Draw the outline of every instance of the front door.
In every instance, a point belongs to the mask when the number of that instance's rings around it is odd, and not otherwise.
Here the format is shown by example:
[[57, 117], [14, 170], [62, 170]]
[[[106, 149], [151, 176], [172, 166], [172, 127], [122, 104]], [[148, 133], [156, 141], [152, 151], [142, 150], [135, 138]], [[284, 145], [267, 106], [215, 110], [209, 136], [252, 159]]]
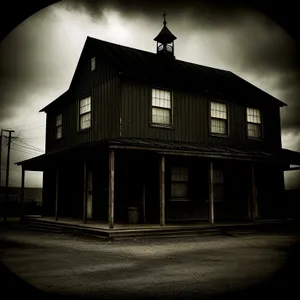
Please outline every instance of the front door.
[[92, 171], [88, 171], [88, 179], [87, 186], [88, 190], [87, 199], [87, 219], [92, 219], [92, 206], [93, 202], [92, 195]]

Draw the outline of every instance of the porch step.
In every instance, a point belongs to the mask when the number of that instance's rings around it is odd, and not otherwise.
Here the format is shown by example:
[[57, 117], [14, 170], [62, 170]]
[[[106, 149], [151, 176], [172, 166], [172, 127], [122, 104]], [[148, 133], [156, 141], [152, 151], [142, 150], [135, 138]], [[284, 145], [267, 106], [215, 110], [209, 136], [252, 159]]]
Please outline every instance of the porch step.
[[44, 223], [28, 220], [23, 226], [22, 224], [22, 229], [26, 230], [43, 232], [60, 233], [62, 233], [62, 227], [55, 224], [48, 223]]
[[25, 218], [25, 224], [21, 227], [26, 230], [26, 229], [35, 231], [46, 232], [59, 233], [63, 234], [64, 233], [79, 236], [93, 236], [95, 237], [107, 239], [109, 237], [106, 231], [98, 230], [98, 229], [82, 227], [83, 226], [77, 225], [60, 223], [50, 222], [52, 221], [43, 220], [39, 218], [34, 218], [29, 217]]
[[[201, 227], [197, 226], [191, 226], [183, 227], [177, 226], [172, 228], [168, 227], [160, 228], [142, 228], [144, 227], [126, 229], [124, 228], [109, 230], [102, 228], [97, 228], [86, 226], [52, 221], [39, 218], [26, 217], [26, 223], [23, 225], [24, 229], [33, 230], [44, 232], [64, 233], [78, 236], [82, 236], [107, 240], [126, 240], [162, 238], [174, 238], [185, 237], [206, 236], [225, 235], [234, 237], [236, 236], [258, 232], [260, 227], [266, 227], [266, 224], [256, 223], [223, 225], [205, 226]], [[273, 225], [270, 224], [267, 226], [276, 227], [280, 224], [275, 222]]]

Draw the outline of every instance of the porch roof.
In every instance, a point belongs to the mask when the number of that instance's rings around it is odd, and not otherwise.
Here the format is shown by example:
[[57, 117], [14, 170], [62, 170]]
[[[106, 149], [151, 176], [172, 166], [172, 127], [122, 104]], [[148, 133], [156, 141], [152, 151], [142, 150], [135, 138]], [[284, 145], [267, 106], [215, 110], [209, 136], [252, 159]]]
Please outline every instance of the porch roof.
[[101, 149], [106, 150], [110, 148], [115, 149], [142, 150], [155, 152], [168, 155], [181, 155], [202, 157], [220, 159], [227, 159], [252, 161], [267, 162], [288, 165], [300, 165], [300, 152], [296, 152], [288, 149], [282, 149], [275, 151], [270, 151], [266, 152], [236, 147], [199, 145], [191, 143], [150, 139], [120, 138], [113, 138], [109, 139], [105, 139], [93, 142], [82, 143], [75, 146], [57, 151], [52, 151], [36, 157], [15, 163], [18, 165], [22, 165], [25, 169], [32, 170], [42, 171], [47, 164], [55, 162], [58, 159], [63, 159], [72, 155], [80, 155], [96, 149]]

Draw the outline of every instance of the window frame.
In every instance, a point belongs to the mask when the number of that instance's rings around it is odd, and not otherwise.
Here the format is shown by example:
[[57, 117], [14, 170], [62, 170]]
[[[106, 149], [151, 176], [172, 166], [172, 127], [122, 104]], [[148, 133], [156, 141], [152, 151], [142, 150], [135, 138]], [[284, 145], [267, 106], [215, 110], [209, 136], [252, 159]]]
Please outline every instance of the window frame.
[[[151, 119], [150, 125], [153, 127], [157, 127], [171, 129], [173, 128], [173, 91], [169, 89], [158, 87], [152, 87], [150, 90], [150, 102], [151, 100], [150, 107], [150, 121]], [[158, 90], [171, 93], [170, 94], [170, 108], [161, 107], [159, 106], [153, 105], [153, 90]], [[170, 114], [170, 120], [169, 124], [157, 123], [156, 124], [153, 120], [153, 108], [156, 108], [168, 110]]]
[[[87, 95], [78, 99], [78, 132], [86, 131], [91, 130], [92, 126], [92, 99], [91, 95]], [[81, 106], [80, 105], [82, 100], [88, 99], [87, 98], [91, 99], [90, 100], [90, 110], [88, 112], [82, 113], [80, 111]], [[90, 126], [85, 128], [81, 128], [81, 118], [89, 113], [90, 115]]]
[[[191, 199], [189, 197], [189, 184], [190, 172], [189, 167], [181, 165], [175, 165], [170, 167], [170, 198], [169, 200], [173, 202], [182, 202], [191, 201]], [[183, 197], [177, 197], [172, 195], [172, 187], [173, 183], [184, 183], [186, 186], [186, 195]], [[187, 171], [187, 180], [172, 180], [173, 172], [174, 169], [178, 169], [176, 168], [182, 168]]]
[[[248, 139], [252, 140], [256, 140], [258, 141], [263, 140], [264, 136], [263, 135], [263, 114], [262, 109], [255, 107], [251, 106], [247, 106], [245, 107], [246, 123], [246, 134]], [[260, 115], [260, 123], [258, 123], [248, 122], [248, 109], [254, 109], [259, 111]], [[249, 136], [248, 128], [248, 124], [252, 124], [259, 125], [260, 129], [260, 136], [258, 137], [253, 136]]]
[[[62, 113], [58, 113], [57, 115], [56, 113], [55, 124], [55, 136], [56, 140], [59, 140], [63, 138], [63, 115]], [[60, 115], [61, 117], [61, 123], [59, 124], [57, 124], [57, 119]], [[59, 137], [57, 136], [58, 130], [60, 127], [61, 129], [61, 136]]]
[[[209, 133], [211, 136], [222, 137], [228, 138], [230, 134], [229, 129], [229, 103], [226, 101], [219, 99], [210, 99], [209, 102]], [[225, 104], [226, 106], [226, 119], [214, 117], [212, 117], [212, 103], [216, 103]], [[226, 126], [226, 133], [224, 133], [212, 132], [212, 119], [223, 120], [225, 120]]]

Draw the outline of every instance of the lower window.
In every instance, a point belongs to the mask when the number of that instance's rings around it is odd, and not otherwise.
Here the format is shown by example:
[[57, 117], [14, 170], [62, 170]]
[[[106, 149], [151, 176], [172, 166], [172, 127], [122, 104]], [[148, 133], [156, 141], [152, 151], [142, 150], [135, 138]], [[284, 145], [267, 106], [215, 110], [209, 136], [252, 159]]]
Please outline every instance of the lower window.
[[188, 169], [184, 167], [172, 167], [171, 172], [171, 200], [188, 200]]

